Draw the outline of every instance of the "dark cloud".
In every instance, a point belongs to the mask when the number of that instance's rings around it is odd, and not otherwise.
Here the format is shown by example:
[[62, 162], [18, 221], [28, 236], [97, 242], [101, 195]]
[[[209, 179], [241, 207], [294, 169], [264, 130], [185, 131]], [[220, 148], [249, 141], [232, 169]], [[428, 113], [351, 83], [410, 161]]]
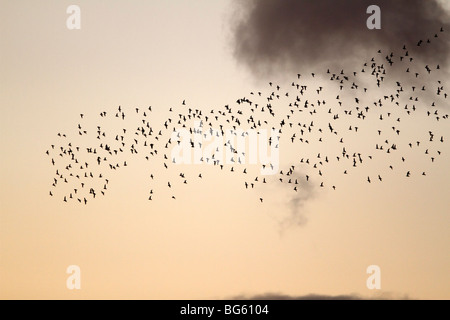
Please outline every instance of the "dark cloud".
[[245, 296], [247, 295], [241, 295], [230, 298], [233, 300], [407, 300], [410, 298], [406, 295], [400, 296], [389, 293], [385, 293], [381, 294], [376, 297], [366, 298], [356, 294], [338, 295], [330, 295], [312, 294], [296, 296], [283, 294], [279, 293], [266, 293], [262, 294]]
[[[280, 223], [281, 233], [287, 228], [291, 226], [304, 226], [307, 222], [306, 210], [305, 205], [309, 200], [313, 199], [315, 195], [315, 191], [314, 184], [305, 182], [299, 184], [298, 185], [292, 184], [287, 185], [289, 193], [293, 193], [292, 189], [295, 185], [297, 187], [298, 191], [294, 193], [292, 197], [288, 201], [289, 211], [289, 215], [284, 218]], [[288, 177], [293, 181], [298, 180], [299, 182], [304, 180], [306, 175], [299, 172], [294, 172]]]
[[[405, 45], [420, 60], [427, 61], [431, 59], [440, 61], [443, 65], [450, 55], [450, 43], [449, 39], [450, 23], [449, 15], [436, 0], [369, 0], [285, 0], [281, 1], [269, 0], [248, 0], [236, 2], [238, 17], [233, 23], [233, 37], [234, 54], [237, 60], [248, 66], [255, 75], [276, 74], [284, 73], [288, 70], [296, 72], [320, 65], [337, 66], [348, 66], [361, 61], [360, 58], [379, 49], [387, 51], [399, 50]], [[369, 30], [365, 25], [370, 14], [366, 13], [367, 7], [374, 4], [381, 8], [381, 30]], [[433, 46], [416, 47], [419, 39], [431, 39]], [[438, 40], [433, 36], [438, 33], [442, 26], [446, 30]]]

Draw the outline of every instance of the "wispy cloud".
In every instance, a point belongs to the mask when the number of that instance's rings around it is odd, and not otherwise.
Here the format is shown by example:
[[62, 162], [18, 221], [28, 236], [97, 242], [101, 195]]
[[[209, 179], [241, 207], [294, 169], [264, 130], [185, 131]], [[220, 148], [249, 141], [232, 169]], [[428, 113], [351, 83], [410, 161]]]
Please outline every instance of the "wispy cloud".
[[236, 300], [408, 300], [410, 299], [408, 295], [401, 295], [390, 293], [381, 293], [377, 295], [370, 297], [364, 297], [360, 295], [356, 294], [329, 295], [320, 294], [294, 295], [290, 295], [279, 293], [272, 293], [267, 293], [252, 295], [240, 295], [232, 297], [231, 299]]

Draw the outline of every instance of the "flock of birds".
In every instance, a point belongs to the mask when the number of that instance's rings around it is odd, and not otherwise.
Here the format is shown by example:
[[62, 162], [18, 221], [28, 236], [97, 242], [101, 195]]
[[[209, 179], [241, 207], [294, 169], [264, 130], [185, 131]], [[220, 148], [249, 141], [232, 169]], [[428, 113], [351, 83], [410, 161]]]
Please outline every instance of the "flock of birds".
[[[171, 156], [171, 150], [182, 142], [180, 135], [172, 134], [183, 127], [193, 135], [201, 135], [205, 138], [230, 130], [236, 137], [240, 128], [277, 130], [278, 135], [276, 141], [270, 138], [268, 144], [277, 148], [285, 148], [295, 155], [274, 175], [263, 175], [250, 176], [245, 151], [239, 150], [234, 141], [228, 140], [223, 144], [234, 156], [231, 162], [225, 163], [219, 149], [210, 157], [200, 159], [215, 166], [219, 170], [227, 170], [243, 180], [242, 188], [255, 190], [258, 185], [279, 183], [290, 187], [293, 192], [301, 192], [305, 184], [314, 184], [318, 187], [336, 189], [336, 184], [325, 179], [327, 168], [333, 163], [331, 171], [339, 170], [345, 175], [371, 161], [379, 160], [380, 173], [363, 177], [368, 183], [383, 182], [383, 172], [397, 172], [408, 178], [415, 174], [426, 175], [426, 171], [414, 172], [408, 166], [411, 160], [399, 152], [406, 149], [425, 156], [428, 162], [433, 164], [442, 153], [441, 145], [445, 140], [434, 128], [426, 129], [426, 139], [419, 140], [409, 136], [404, 138], [402, 123], [417, 115], [436, 122], [448, 120], [448, 114], [443, 114], [448, 106], [448, 94], [440, 78], [442, 69], [438, 63], [425, 64], [414, 58], [407, 46], [396, 52], [382, 53], [381, 49], [375, 55], [352, 72], [341, 70], [334, 72], [327, 70], [321, 74], [297, 75], [295, 80], [286, 90], [273, 83], [268, 83], [268, 94], [258, 91], [236, 100], [234, 105], [206, 111], [189, 107], [185, 100], [178, 106], [168, 110], [169, 116], [163, 123], [153, 124], [152, 107], [126, 109], [120, 106], [112, 112], [102, 111], [95, 131], [88, 130], [84, 123], [88, 115], [80, 114], [76, 135], [88, 141], [88, 146], [82, 146], [70, 140], [66, 133], [58, 133], [61, 143], [60, 147], [53, 144], [46, 152], [55, 171], [49, 196], [54, 196], [58, 186], [63, 185], [66, 192], [59, 197], [65, 202], [73, 201], [85, 204], [99, 196], [104, 196], [108, 190], [110, 172], [128, 166], [130, 156], [139, 157], [150, 163], [148, 175], [151, 182], [157, 176], [164, 176], [166, 170], [181, 168]], [[173, 191], [175, 185], [188, 185], [192, 179], [202, 180], [202, 172], [189, 175], [178, 170], [175, 178], [149, 189], [148, 198], [150, 202], [158, 193], [160, 187]], [[361, 132], [369, 134], [380, 142], [370, 147], [370, 152], [356, 151], [348, 140], [355, 136], [358, 147]], [[431, 45], [445, 35], [442, 29], [429, 40], [419, 41], [415, 50]], [[123, 126], [130, 115], [138, 118], [139, 122], [132, 130]], [[205, 144], [191, 138], [189, 144], [191, 148], [204, 148]], [[112, 121], [116, 132], [106, 132], [106, 121]], [[194, 121], [201, 123], [201, 129], [191, 129]], [[397, 159], [385, 164], [382, 159]], [[263, 197], [258, 194], [259, 201], [263, 203]], [[330, 85], [325, 87], [325, 81], [331, 81]], [[271, 162], [261, 166], [274, 166]], [[176, 199], [175, 190], [170, 197]], [[409, 141], [402, 145], [404, 139]], [[381, 124], [374, 127], [373, 123]]]

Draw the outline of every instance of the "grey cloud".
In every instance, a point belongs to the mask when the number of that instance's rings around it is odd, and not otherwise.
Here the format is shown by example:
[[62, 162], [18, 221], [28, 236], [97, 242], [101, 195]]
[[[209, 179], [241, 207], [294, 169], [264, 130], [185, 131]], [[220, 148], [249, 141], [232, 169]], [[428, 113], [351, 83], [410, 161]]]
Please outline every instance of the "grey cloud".
[[[419, 61], [440, 60], [443, 66], [450, 55], [450, 42], [448, 38], [450, 27], [450, 16], [436, 0], [374, 0], [285, 0], [281, 1], [267, 0], [248, 0], [236, 2], [236, 12], [240, 13], [233, 23], [233, 41], [234, 55], [237, 60], [250, 68], [255, 75], [271, 75], [282, 74], [289, 70], [295, 72], [322, 65], [346, 67], [360, 61], [361, 56], [366, 56], [367, 52], [375, 52], [379, 49], [386, 51], [401, 50], [404, 44]], [[369, 30], [366, 26], [367, 19], [370, 15], [366, 13], [367, 6], [377, 4], [381, 9], [381, 30]], [[417, 46], [418, 39], [434, 41], [433, 46]], [[435, 40], [434, 35], [438, 33], [442, 26], [446, 35]]]
[[288, 227], [293, 226], [301, 226], [306, 225], [307, 221], [305, 205], [309, 200], [313, 199], [315, 195], [315, 191], [314, 184], [309, 182], [301, 182], [305, 180], [305, 174], [295, 172], [289, 177], [293, 182], [297, 179], [300, 183], [297, 185], [291, 184], [287, 185], [290, 193], [295, 191], [290, 190], [295, 186], [297, 186], [298, 190], [289, 200], [288, 204], [290, 212], [290, 214], [282, 220], [280, 226], [282, 231]]
[[236, 300], [409, 300], [410, 298], [406, 295], [398, 295], [390, 293], [383, 293], [375, 297], [363, 297], [357, 294], [330, 295], [316, 294], [298, 295], [298, 296], [279, 293], [262, 293], [264, 294], [250, 295], [240, 295], [230, 298]]
[[266, 293], [252, 296], [247, 296], [243, 295], [234, 297], [233, 299], [238, 300], [362, 300], [358, 295], [335, 295], [337, 296], [327, 295], [311, 294], [299, 296], [295, 296], [287, 295], [279, 293]]

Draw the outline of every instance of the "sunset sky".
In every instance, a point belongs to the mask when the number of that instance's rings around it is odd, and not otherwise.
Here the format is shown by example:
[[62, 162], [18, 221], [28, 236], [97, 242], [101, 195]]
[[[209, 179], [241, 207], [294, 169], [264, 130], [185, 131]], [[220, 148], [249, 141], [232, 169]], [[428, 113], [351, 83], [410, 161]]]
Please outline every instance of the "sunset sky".
[[[435, 100], [439, 116], [450, 113], [450, 98], [428, 96], [416, 103], [418, 112], [410, 117], [402, 115], [400, 136], [391, 135], [399, 145], [395, 160], [383, 155], [346, 176], [342, 164], [330, 163], [321, 189], [319, 180], [295, 193], [275, 180], [262, 188], [245, 189], [241, 166], [236, 173], [203, 164], [182, 165], [169, 173], [159, 161], [149, 161], [126, 153], [127, 167], [109, 173], [108, 193], [84, 204], [62, 201], [63, 194], [51, 186], [56, 169], [46, 151], [70, 141], [83, 147], [96, 144], [95, 126], [115, 132], [123, 129], [112, 117], [119, 105], [130, 115], [123, 122], [131, 131], [140, 125], [134, 110], [152, 107], [151, 122], [158, 126], [188, 107], [208, 113], [228, 105], [238, 111], [237, 98], [259, 99], [261, 106], [277, 84], [295, 98], [292, 82], [298, 82], [298, 72], [310, 88], [324, 87], [325, 112], [311, 118], [327, 130], [327, 112], [338, 93], [354, 102], [352, 94], [339, 93], [339, 85], [330, 82], [325, 71], [358, 70], [383, 48], [383, 56], [423, 37], [417, 33], [431, 30], [433, 50], [418, 52], [416, 63], [442, 66], [430, 75], [428, 94], [432, 94], [437, 80], [449, 91], [449, 47], [450, 21], [442, 6], [441, 13], [413, 9], [416, 2], [398, 17], [401, 7], [387, 5], [395, 1], [380, 1], [382, 30], [369, 30], [366, 26], [366, 0], [358, 12], [329, 0], [325, 16], [335, 13], [336, 21], [318, 16], [313, 25], [305, 25], [309, 11], [319, 15], [320, 10], [287, 2], [294, 7], [278, 8], [267, 0], [253, 2], [254, 6], [235, 0], [31, 1], [0, 1], [0, 184], [0, 299], [222, 299], [272, 296], [301, 297], [312, 294], [327, 297], [450, 299], [450, 283], [450, 209], [450, 132], [449, 119], [427, 117], [428, 103]], [[291, 144], [287, 132], [280, 143], [280, 167], [284, 170], [304, 157], [329, 154], [331, 160], [343, 147], [332, 143]], [[349, 133], [344, 111], [338, 111], [347, 148], [372, 155], [377, 142], [378, 116], [358, 123], [361, 131]], [[81, 7], [81, 30], [68, 30], [66, 8], [73, 3]], [[381, 268], [381, 290], [368, 290], [366, 268], [372, 264]], [[74, 264], [81, 268], [81, 290], [66, 288], [67, 267]], [[175, 186], [176, 200], [172, 200], [166, 184], [181, 171], [191, 178], [186, 186]], [[369, 83], [365, 101], [378, 101], [381, 90]], [[287, 98], [272, 103], [275, 110], [288, 109]], [[80, 138], [77, 125], [82, 122], [92, 135]], [[442, 152], [432, 163], [424, 152], [428, 147], [431, 152]], [[433, 36], [443, 25], [445, 30], [435, 44]], [[249, 165], [248, 174], [259, 175], [259, 167]], [[423, 145], [415, 150], [407, 145], [420, 139]], [[435, 142], [428, 144], [429, 130], [435, 133]], [[403, 80], [399, 67], [391, 76]], [[150, 188], [155, 191], [154, 201], [148, 201]], [[232, 128], [228, 122], [222, 121], [224, 128]], [[383, 182], [376, 181], [378, 173], [383, 176]], [[99, 117], [105, 110], [110, 118]], [[58, 133], [68, 135], [64, 142]], [[250, 93], [263, 92], [262, 98]], [[400, 170], [389, 170], [390, 163]], [[415, 26], [409, 19], [423, 23]], [[303, 31], [289, 33], [294, 27]], [[203, 179], [194, 179], [201, 171]], [[403, 164], [400, 154], [408, 160]]]

